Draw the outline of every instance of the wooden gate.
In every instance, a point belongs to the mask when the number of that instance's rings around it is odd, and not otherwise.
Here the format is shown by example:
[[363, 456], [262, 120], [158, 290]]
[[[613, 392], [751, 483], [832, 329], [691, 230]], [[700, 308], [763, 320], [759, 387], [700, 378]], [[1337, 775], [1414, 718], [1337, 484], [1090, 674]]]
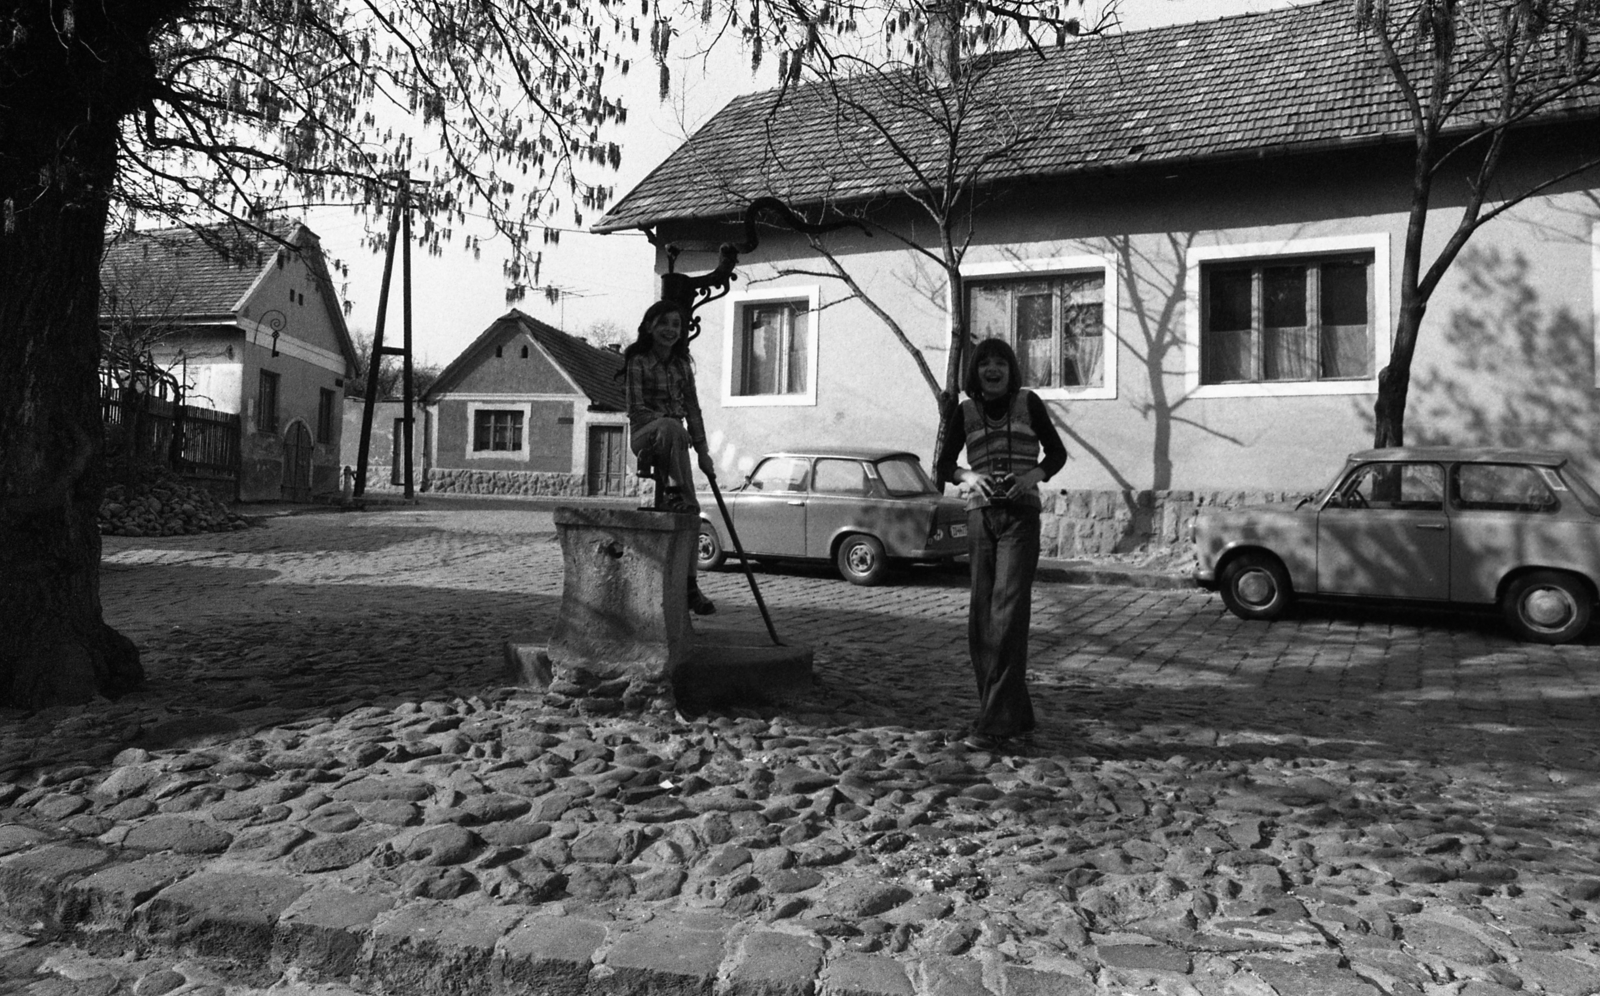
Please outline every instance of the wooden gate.
[[311, 498], [311, 480], [313, 445], [310, 433], [303, 422], [295, 421], [286, 433], [284, 460], [282, 494], [286, 500], [294, 502], [309, 502]]
[[397, 418], [393, 420], [391, 443], [391, 467], [390, 484], [398, 486], [404, 484], [404, 462], [405, 457], [404, 442], [404, 433], [405, 419]]
[[627, 449], [624, 443], [624, 435], [622, 426], [591, 426], [589, 430], [587, 469], [587, 492], [591, 495], [625, 495]]

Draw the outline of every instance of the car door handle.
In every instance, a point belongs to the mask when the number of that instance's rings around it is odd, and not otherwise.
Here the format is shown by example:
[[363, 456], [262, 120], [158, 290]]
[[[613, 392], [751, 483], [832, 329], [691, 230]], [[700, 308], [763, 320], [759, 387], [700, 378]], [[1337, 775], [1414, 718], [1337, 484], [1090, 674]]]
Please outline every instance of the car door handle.
[[1421, 529], [1438, 531], [1442, 531], [1446, 528], [1445, 524], [1439, 523], [1420, 523], [1416, 524], [1416, 529]]
[[785, 503], [791, 506], [802, 506], [806, 504], [804, 500], [790, 500]]

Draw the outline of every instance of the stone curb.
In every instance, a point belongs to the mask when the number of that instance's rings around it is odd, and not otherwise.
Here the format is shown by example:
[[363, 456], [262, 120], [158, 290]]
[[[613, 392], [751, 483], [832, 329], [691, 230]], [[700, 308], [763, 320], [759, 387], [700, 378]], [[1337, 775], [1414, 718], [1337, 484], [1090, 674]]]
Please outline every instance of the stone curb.
[[1139, 588], [1157, 590], [1193, 590], [1196, 586], [1190, 574], [1110, 567], [1072, 566], [1041, 561], [1036, 573], [1037, 580], [1080, 585]]
[[[408, 900], [348, 890], [328, 883], [224, 859], [207, 864], [182, 855], [42, 842], [0, 860], [0, 894], [9, 915], [36, 918], [62, 934], [105, 950], [123, 947], [226, 962], [240, 978], [293, 971], [304, 981], [352, 984], [377, 992], [448, 996], [468, 992], [508, 996], [529, 992], [566, 996], [908, 996], [922, 988], [946, 996], [992, 996], [979, 961], [945, 957], [909, 961], [844, 951], [829, 956], [815, 938], [732, 919], [719, 912], [643, 912], [626, 920], [598, 912], [557, 914], [544, 907], [470, 906], [425, 899]], [[1004, 992], [1071, 993], [1082, 991], [1081, 981], [1060, 973], [1019, 969], [1006, 973]]]

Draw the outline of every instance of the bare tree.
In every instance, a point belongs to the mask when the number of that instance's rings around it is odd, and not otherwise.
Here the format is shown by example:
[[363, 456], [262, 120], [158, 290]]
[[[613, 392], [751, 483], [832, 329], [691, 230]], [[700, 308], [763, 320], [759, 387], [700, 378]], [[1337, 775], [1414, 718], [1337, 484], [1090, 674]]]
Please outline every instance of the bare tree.
[[[1589, 37], [1600, 27], [1600, 5], [1590, 0], [1428, 0], [1391, 4], [1376, 0], [1356, 0], [1355, 15], [1404, 101], [1415, 147], [1409, 214], [1401, 267], [1399, 308], [1390, 360], [1379, 376], [1373, 445], [1383, 447], [1404, 445], [1406, 405], [1416, 344], [1431, 296], [1472, 236], [1489, 222], [1529, 198], [1600, 165], [1600, 156], [1553, 158], [1550, 167], [1518, 188], [1503, 190], [1502, 168], [1507, 150], [1530, 134], [1525, 126], [1580, 94], [1592, 98], [1600, 78], [1600, 64], [1588, 52]], [[1425, 259], [1424, 239], [1435, 192], [1442, 186], [1465, 190], [1459, 219], [1431, 260]]]
[[[373, 332], [365, 330], [355, 330], [351, 336], [357, 357], [354, 375], [346, 381], [345, 396], [365, 399], [373, 345]], [[379, 401], [397, 399], [403, 396], [403, 363], [399, 357], [385, 354], [380, 361], [377, 397]], [[443, 368], [436, 364], [412, 364], [414, 397], [421, 397], [432, 385]]]
[[[872, 234], [890, 239], [943, 278], [943, 308], [950, 329], [944, 370], [937, 374], [901, 319], [873, 297], [850, 269], [836, 236], [812, 236], [809, 243], [824, 267], [786, 266], [777, 273], [835, 280], [872, 312], [911, 357], [941, 414], [939, 440], [943, 440], [945, 418], [958, 389], [968, 334], [963, 263], [974, 238], [980, 209], [1005, 192], [1005, 178], [1019, 172], [1024, 157], [1075, 111], [1067, 93], [1020, 101], [1007, 89], [1017, 60], [1039, 60], [1073, 36], [1102, 33], [1115, 23], [1115, 6], [1107, 5], [1090, 22], [1072, 13], [1086, 8], [1079, 2], [931, 0], [878, 7], [852, 5], [841, 15], [825, 3], [800, 19], [776, 11], [770, 32], [756, 25], [745, 32], [758, 61], [763, 41], [780, 46], [779, 77], [786, 90], [767, 118], [766, 157], [774, 191], [791, 184], [783, 136], [796, 117], [826, 117], [826, 126], [807, 129], [807, 136], [832, 135], [833, 146], [824, 157], [807, 157], [805, 170], [826, 172], [828, 191], [819, 198], [826, 216], [851, 219]], [[865, 199], [858, 193], [861, 177], [872, 177], [875, 193]], [[851, 35], [865, 23], [878, 27], [872, 39]]]

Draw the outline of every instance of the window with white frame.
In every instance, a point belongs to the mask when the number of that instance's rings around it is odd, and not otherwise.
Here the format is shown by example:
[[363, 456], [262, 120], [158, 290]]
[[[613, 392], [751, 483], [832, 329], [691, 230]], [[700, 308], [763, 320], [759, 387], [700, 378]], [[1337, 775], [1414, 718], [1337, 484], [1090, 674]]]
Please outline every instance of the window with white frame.
[[1218, 261], [1201, 266], [1201, 383], [1206, 385], [1287, 381], [1366, 380], [1374, 376], [1372, 258], [1371, 253], [1311, 257]]
[[725, 405], [812, 405], [816, 404], [818, 287], [787, 287], [764, 289], [728, 296], [724, 353], [723, 400]]
[[1051, 397], [1083, 400], [1117, 398], [1117, 348], [1116, 323], [1119, 292], [1115, 257], [1085, 254], [968, 263], [963, 266], [967, 328], [972, 339], [1001, 338], [1014, 346], [1022, 369], [1024, 384]]
[[1024, 386], [1035, 388], [1097, 388], [1105, 386], [1105, 273], [1098, 270], [1089, 272], [976, 280], [968, 283], [968, 329], [976, 338], [1003, 338], [1015, 348], [1022, 371]]
[[523, 451], [524, 411], [512, 409], [477, 409], [473, 415], [473, 442], [472, 447], [474, 452], [518, 452]]
[[1378, 368], [1389, 347], [1389, 235], [1382, 232], [1191, 247], [1184, 256], [1184, 346], [1186, 391], [1193, 397], [1226, 397], [1344, 395], [1376, 393]]
[[802, 394], [806, 392], [809, 370], [808, 355], [810, 342], [805, 301], [775, 301], [747, 304], [740, 311], [740, 325], [736, 331], [734, 381], [734, 394], [738, 396]]

